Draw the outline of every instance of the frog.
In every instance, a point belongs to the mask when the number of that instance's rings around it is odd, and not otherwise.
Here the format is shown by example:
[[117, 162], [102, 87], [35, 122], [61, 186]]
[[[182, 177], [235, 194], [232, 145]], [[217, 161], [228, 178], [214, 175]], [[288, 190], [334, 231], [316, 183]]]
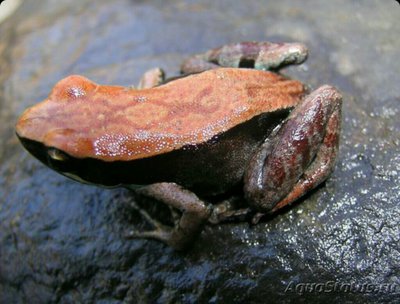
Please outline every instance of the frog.
[[228, 44], [191, 56], [182, 62], [180, 76], [168, 78], [160, 67], [146, 71], [137, 86], [100, 85], [80, 75], [71, 75], [57, 82], [47, 98], [24, 111], [16, 124], [16, 134], [25, 149], [44, 164], [59, 173], [76, 181], [108, 188], [123, 187], [130, 189], [141, 197], [146, 197], [167, 205], [173, 212], [173, 223], [167, 224], [135, 203], [135, 208], [152, 227], [148, 230], [129, 230], [124, 236], [128, 238], [147, 238], [162, 241], [178, 251], [190, 246], [207, 224], [217, 224], [232, 220], [249, 220], [255, 225], [263, 216], [273, 214], [297, 201], [326, 180], [334, 169], [338, 152], [341, 120], [342, 94], [332, 85], [323, 85], [312, 91], [302, 82], [283, 75], [280, 71], [284, 66], [302, 64], [308, 57], [308, 49], [304, 44], [295, 42], [246, 42]]

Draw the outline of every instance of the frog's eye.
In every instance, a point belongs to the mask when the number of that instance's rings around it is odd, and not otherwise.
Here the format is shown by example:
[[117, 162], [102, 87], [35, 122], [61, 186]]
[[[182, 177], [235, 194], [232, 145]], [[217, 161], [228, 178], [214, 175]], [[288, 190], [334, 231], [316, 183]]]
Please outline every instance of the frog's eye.
[[50, 148], [49, 150], [48, 148], [48, 154], [51, 159], [58, 161], [63, 162], [67, 161], [69, 157], [66, 154], [59, 150], [54, 148]]

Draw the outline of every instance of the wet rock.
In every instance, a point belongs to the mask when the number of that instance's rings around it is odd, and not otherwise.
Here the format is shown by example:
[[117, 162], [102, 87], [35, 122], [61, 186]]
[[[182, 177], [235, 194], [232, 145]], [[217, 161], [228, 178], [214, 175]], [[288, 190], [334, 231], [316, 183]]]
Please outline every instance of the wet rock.
[[[233, 5], [228, 1], [115, 1], [79, 2], [26, 0], [17, 12], [0, 25], [0, 59], [0, 135], [0, 301], [5, 303], [88, 302], [112, 303], [127, 302], [239, 303], [243, 302], [262, 303], [266, 300], [285, 302], [301, 300], [317, 304], [322, 301], [377, 302], [396, 302], [400, 292], [399, 218], [400, 188], [400, 126], [399, 117], [400, 88], [396, 79], [399, 70], [398, 51], [400, 47], [398, 15], [400, 8], [396, 1], [369, 1], [361, 3], [354, 1], [311, 1], [294, 4], [291, 0], [267, 4], [252, 0]], [[25, 152], [14, 135], [13, 127], [19, 114], [27, 107], [46, 97], [53, 85], [68, 74], [82, 74], [98, 82], [125, 85], [135, 84], [145, 70], [157, 66], [165, 68], [169, 75], [177, 75], [180, 61], [187, 55], [233, 41], [266, 39], [276, 41], [302, 41], [311, 48], [310, 58], [304, 66], [285, 69], [285, 73], [316, 87], [323, 83], [333, 84], [342, 90], [345, 96], [340, 153], [336, 169], [328, 181], [300, 202], [252, 228], [246, 222], [207, 227], [189, 252], [178, 253], [158, 242], [146, 240], [127, 241], [121, 236], [126, 229], [143, 227], [144, 223], [129, 206], [132, 196], [126, 189], [105, 190], [75, 183], [49, 170]]]

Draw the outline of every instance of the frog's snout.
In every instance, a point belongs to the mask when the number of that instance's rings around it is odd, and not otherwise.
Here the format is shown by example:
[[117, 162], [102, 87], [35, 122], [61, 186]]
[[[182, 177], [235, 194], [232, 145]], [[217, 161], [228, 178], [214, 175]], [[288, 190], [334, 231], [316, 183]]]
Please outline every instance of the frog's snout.
[[15, 128], [16, 132], [19, 137], [23, 137], [30, 138], [30, 134], [35, 130], [38, 122], [46, 118], [35, 112], [35, 107], [31, 107], [27, 109], [23, 112], [23, 113], [19, 118], [16, 124]]

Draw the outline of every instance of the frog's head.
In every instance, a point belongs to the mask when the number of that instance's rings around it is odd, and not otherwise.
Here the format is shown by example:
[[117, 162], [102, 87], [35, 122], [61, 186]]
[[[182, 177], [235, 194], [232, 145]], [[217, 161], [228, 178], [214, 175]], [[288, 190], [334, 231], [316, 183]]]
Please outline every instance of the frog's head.
[[57, 83], [51, 92], [47, 99], [27, 109], [21, 116], [16, 125], [16, 133], [21, 142], [29, 152], [42, 162], [54, 170], [77, 180], [82, 181], [75, 173], [78, 159], [86, 157], [91, 149], [91, 145], [87, 136], [96, 125], [93, 121], [92, 108], [97, 106], [91, 104], [92, 99], [91, 97], [99, 85], [81, 76], [74, 75], [66, 78]]

